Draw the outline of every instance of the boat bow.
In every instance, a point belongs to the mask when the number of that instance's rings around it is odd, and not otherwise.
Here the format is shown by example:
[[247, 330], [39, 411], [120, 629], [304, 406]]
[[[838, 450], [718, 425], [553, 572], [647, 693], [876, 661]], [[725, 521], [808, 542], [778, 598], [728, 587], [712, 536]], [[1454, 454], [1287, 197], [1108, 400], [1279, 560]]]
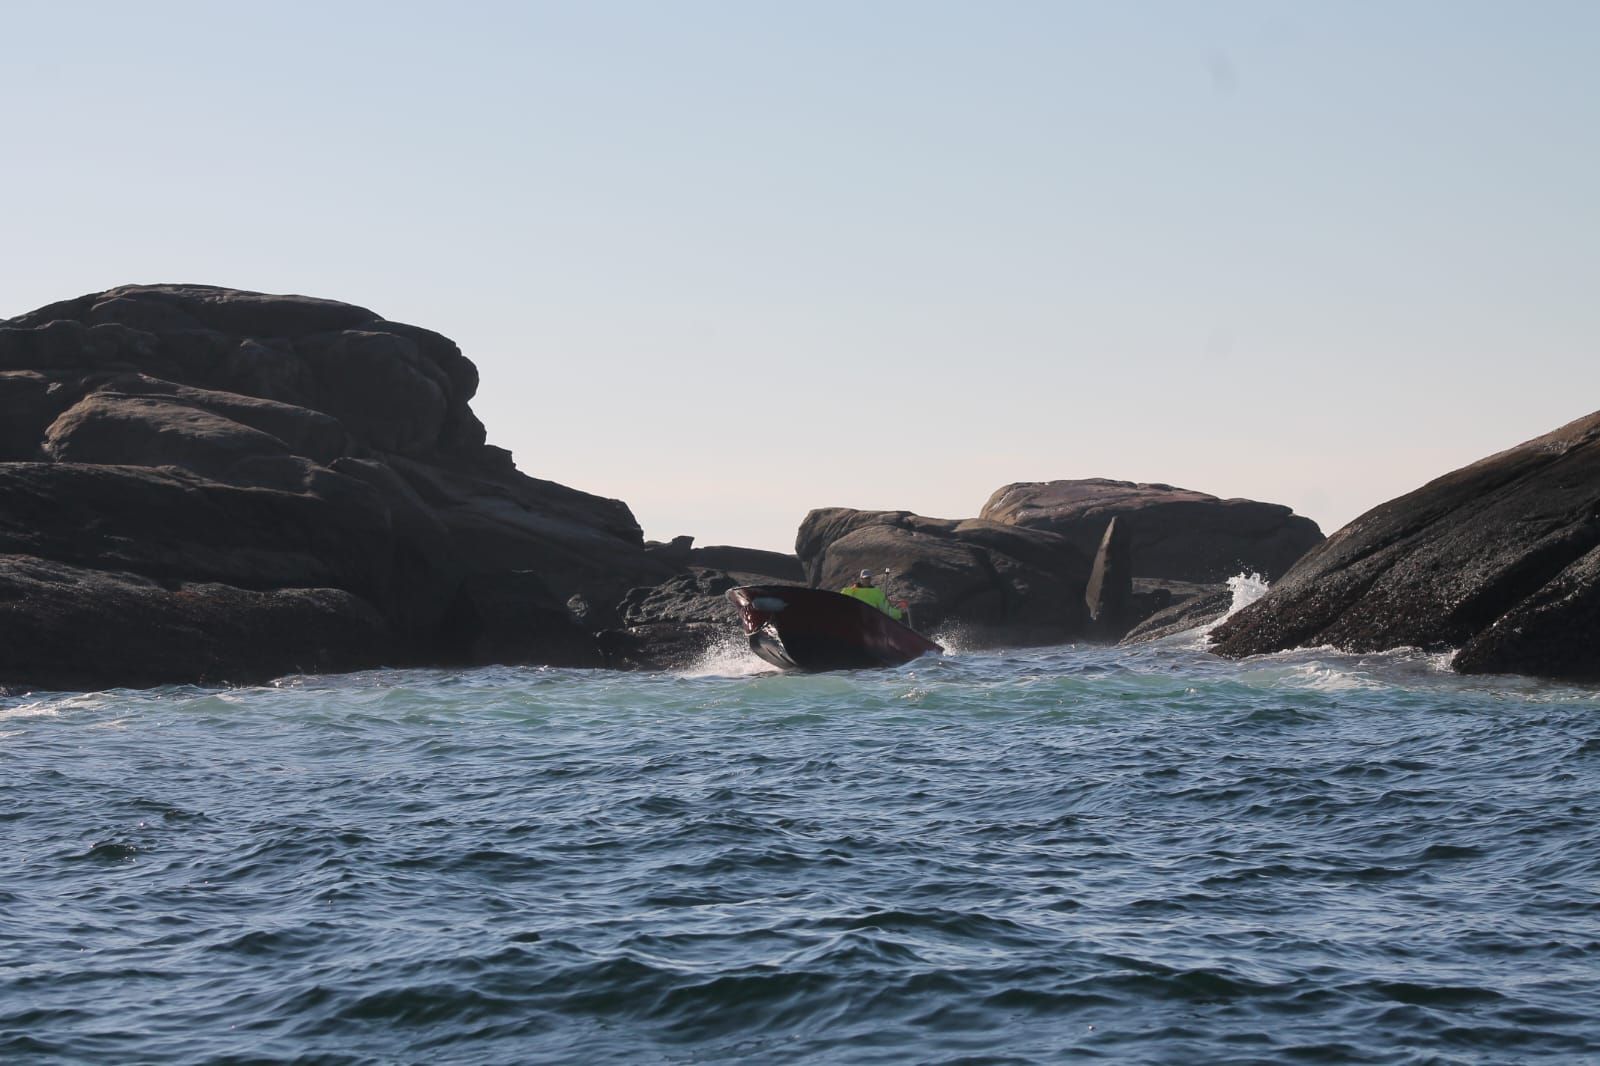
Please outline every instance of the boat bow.
[[796, 586], [743, 586], [729, 591], [726, 596], [737, 608], [753, 653], [782, 669], [808, 671], [897, 666], [931, 652], [942, 653], [944, 648], [879, 610], [851, 597], [830, 591]]

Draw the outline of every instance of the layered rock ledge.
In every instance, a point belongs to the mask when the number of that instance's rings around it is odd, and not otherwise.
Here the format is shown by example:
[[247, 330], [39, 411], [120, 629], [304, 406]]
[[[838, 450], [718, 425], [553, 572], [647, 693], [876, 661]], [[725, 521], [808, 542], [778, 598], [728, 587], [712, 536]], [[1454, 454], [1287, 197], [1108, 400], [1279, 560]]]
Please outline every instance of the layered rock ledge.
[[247, 682], [287, 673], [388, 665], [505, 662], [601, 665], [591, 631], [620, 623], [615, 606], [629, 588], [666, 581], [682, 568], [647, 551], [627, 505], [521, 474], [506, 451], [490, 446], [469, 404], [479, 381], [474, 365], [442, 335], [339, 302], [190, 285], [124, 286], [52, 305], [0, 323], [0, 684], [67, 689], [179, 682]]

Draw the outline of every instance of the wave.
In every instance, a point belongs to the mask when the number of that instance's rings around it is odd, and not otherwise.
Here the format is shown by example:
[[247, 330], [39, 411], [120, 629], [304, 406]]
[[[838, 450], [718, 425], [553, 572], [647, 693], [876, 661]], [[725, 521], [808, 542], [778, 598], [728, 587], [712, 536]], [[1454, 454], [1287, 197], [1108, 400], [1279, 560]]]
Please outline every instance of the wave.
[[740, 678], [779, 673], [777, 669], [754, 654], [750, 649], [747, 639], [742, 633], [731, 630], [723, 634], [687, 667], [674, 672], [674, 676], [686, 678]]
[[0, 794], [0, 1058], [96, 1061], [932, 1061], [1226, 1061], [1595, 1058], [1597, 833], [1592, 798], [1600, 784], [1600, 691], [1449, 674], [1438, 654], [1353, 655], [1319, 648], [1237, 662], [1169, 644], [974, 651], [893, 670], [777, 678], [718, 671], [678, 676], [522, 669], [375, 672], [224, 692], [177, 689], [29, 700], [8, 719]]

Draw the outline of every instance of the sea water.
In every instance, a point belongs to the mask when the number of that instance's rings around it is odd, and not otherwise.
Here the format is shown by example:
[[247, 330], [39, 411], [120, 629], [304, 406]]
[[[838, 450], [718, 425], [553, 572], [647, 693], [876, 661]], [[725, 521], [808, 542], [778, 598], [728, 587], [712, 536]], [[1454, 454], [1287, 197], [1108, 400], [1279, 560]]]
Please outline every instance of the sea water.
[[959, 653], [895, 669], [799, 677], [770, 673], [736, 645], [684, 675], [529, 669], [373, 672], [226, 690], [186, 688], [5, 698], [0, 713], [0, 1062], [970, 1062], [1600, 1062], [1600, 690], [1515, 679], [1453, 677], [1443, 656], [1306, 651], [1236, 663], [1208, 656], [1192, 635], [1151, 646]]

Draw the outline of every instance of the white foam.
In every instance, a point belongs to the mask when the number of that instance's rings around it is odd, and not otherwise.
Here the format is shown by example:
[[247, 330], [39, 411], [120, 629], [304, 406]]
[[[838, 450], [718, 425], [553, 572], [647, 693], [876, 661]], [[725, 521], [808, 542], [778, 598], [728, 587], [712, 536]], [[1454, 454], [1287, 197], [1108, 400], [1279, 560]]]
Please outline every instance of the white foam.
[[1313, 661], [1292, 667], [1289, 676], [1283, 679], [1289, 686], [1324, 692], [1339, 692], [1363, 690], [1381, 690], [1391, 687], [1382, 681], [1367, 675], [1359, 669], [1363, 663]]
[[105, 693], [67, 693], [49, 694], [40, 698], [27, 698], [31, 693], [24, 697], [25, 701], [9, 707], [0, 706], [0, 720], [35, 717], [57, 717], [70, 712], [99, 710], [109, 702]]
[[964, 628], [954, 623], [946, 623], [942, 628], [927, 636], [944, 649], [944, 655], [951, 657], [959, 656], [968, 653], [972, 650], [969, 646], [968, 635]]
[[1252, 657], [1240, 664], [1245, 682], [1270, 687], [1282, 686], [1327, 692], [1404, 688], [1444, 680], [1459, 684], [1462, 680], [1450, 671], [1449, 663], [1455, 652], [1430, 652], [1408, 646], [1380, 652], [1348, 652], [1329, 645], [1294, 649]]
[[742, 633], [730, 631], [721, 636], [686, 668], [675, 672], [675, 676], [686, 678], [725, 677], [742, 677], [778, 672], [776, 668], [762, 660], [750, 650], [747, 639]]
[[1209, 648], [1211, 632], [1242, 609], [1260, 600], [1270, 589], [1270, 583], [1259, 573], [1239, 573], [1226, 581], [1232, 595], [1232, 600], [1225, 614], [1210, 622], [1175, 636], [1184, 636], [1183, 646], [1203, 650]]
[[1233, 597], [1229, 608], [1223, 619], [1231, 617], [1239, 611], [1259, 600], [1270, 590], [1270, 583], [1259, 573], [1242, 573], [1226, 580]]

